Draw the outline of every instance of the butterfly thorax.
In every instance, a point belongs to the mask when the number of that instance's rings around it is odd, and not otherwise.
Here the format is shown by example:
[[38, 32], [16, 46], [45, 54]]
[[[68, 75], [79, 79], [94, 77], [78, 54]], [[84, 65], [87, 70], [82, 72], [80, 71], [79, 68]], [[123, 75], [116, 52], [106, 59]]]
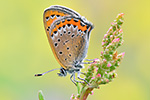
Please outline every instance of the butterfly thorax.
[[64, 77], [68, 74], [66, 73], [73, 74], [79, 72], [81, 71], [79, 70], [83, 67], [81, 65], [77, 65], [75, 69], [73, 67], [67, 68], [69, 69], [64, 69], [62, 66], [60, 69], [60, 73], [57, 73], [58, 75], [62, 77], [63, 75]]

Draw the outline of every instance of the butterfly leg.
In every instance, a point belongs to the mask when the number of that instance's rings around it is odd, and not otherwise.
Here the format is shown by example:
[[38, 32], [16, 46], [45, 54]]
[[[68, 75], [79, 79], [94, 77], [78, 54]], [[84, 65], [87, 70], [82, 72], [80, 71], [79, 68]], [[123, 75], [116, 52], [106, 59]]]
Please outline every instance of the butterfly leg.
[[80, 77], [80, 73], [86, 75], [84, 73], [80, 72], [78, 72], [78, 74], [77, 78], [84, 81], [85, 82], [89, 85], [90, 85], [86, 80]]
[[86, 61], [94, 61], [94, 59], [83, 59]]
[[85, 73], [81, 72], [79, 73], [85, 75]]
[[81, 64], [90, 64], [94, 62], [92, 62], [81, 62]]
[[73, 76], [75, 76], [73, 73], [70, 77], [70, 79], [77, 87], [77, 85], [72, 79]]
[[78, 83], [85, 83], [81, 81], [77, 81], [75, 78], [75, 72], [73, 75], [73, 80]]
[[81, 64], [89, 64], [93, 63], [94, 59], [86, 59], [84, 60], [89, 62], [81, 62]]
[[[77, 78], [84, 81], [85, 82], [79, 81], [78, 82], [75, 78], [75, 73], [72, 74], [70, 78], [71, 81], [77, 86], [76, 82], [78, 83], [82, 83], [86, 82], [89, 86], [90, 84], [84, 79], [80, 78], [80, 72], [78, 72], [78, 74]], [[85, 74], [81, 72], [81, 74], [84, 74], [85, 76]], [[73, 79], [72, 80], [72, 78], [73, 78]]]

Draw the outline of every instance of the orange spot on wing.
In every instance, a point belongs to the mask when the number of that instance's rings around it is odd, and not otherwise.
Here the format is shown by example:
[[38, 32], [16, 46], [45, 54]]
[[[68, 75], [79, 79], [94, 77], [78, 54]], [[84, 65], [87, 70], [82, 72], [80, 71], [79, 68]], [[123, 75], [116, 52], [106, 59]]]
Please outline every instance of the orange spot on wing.
[[[50, 17], [52, 15], [60, 15], [60, 17], [65, 16], [66, 16], [68, 15], [61, 12], [55, 11], [50, 10], [52, 11], [46, 11], [45, 14], [45, 20], [46, 18], [46, 17]], [[52, 19], [50, 18], [51, 19], [46, 22], [46, 26], [49, 26], [57, 19], [56, 16]]]
[[[53, 30], [51, 34], [52, 35], [55, 30], [56, 32], [58, 28], [63, 26], [64, 25], [70, 24], [78, 26], [78, 30], [79, 29], [83, 31], [87, 30], [87, 25], [83, 26], [80, 25], [80, 20], [77, 22], [75, 22], [73, 18], [69, 21], [68, 22], [66, 18], [64, 23], [60, 22], [60, 23], [61, 24], [57, 25], [56, 26]], [[91, 31], [91, 28], [90, 29]]]

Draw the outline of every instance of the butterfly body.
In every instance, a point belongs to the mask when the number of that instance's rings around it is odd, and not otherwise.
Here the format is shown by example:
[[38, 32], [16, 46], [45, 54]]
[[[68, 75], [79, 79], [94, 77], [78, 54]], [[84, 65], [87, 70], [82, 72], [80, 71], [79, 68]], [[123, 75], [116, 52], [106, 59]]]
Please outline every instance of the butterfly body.
[[77, 72], [80, 72], [81, 67], [82, 68], [81, 64], [83, 60], [86, 56], [88, 48], [90, 33], [93, 28], [93, 25], [78, 13], [68, 8], [61, 6], [51, 6], [44, 11], [43, 19], [46, 32], [51, 48], [56, 59], [61, 66], [60, 71], [61, 72], [57, 74], [60, 76], [66, 76], [67, 74], [67, 72], [71, 74], [73, 74]]

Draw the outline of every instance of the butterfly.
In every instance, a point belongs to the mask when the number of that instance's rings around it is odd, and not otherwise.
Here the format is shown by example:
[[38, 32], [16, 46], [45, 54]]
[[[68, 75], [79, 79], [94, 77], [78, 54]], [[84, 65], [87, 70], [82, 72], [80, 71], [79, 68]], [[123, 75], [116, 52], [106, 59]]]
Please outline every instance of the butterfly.
[[[60, 69], [60, 73], [57, 74], [60, 76], [66, 76], [68, 72], [71, 76], [70, 78], [72, 82], [76, 85], [76, 82], [82, 82], [80, 81], [75, 80], [75, 73], [79, 74], [78, 75], [77, 77], [82, 80], [85, 81], [87, 81], [81, 78], [80, 77], [80, 73], [81, 75], [80, 69], [84, 67], [80, 64], [84, 64], [83, 60], [86, 56], [88, 48], [90, 33], [93, 28], [93, 24], [86, 19], [86, 18], [81, 16], [80, 14], [73, 10], [63, 6], [56, 5], [52, 6], [48, 7], [50, 8], [45, 9], [43, 16], [43, 20], [45, 29], [48, 39], [50, 45], [54, 55], [61, 67]], [[41, 76], [47, 73], [58, 69], [54, 69], [41, 74], [37, 74], [34, 76]]]

